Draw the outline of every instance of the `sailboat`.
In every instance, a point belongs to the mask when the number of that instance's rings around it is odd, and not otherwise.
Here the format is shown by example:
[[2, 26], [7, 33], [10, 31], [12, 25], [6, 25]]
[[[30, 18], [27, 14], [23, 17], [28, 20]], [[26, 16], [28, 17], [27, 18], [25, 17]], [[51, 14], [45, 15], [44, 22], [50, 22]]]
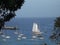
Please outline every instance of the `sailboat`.
[[40, 31], [38, 27], [38, 24], [37, 23], [33, 23], [33, 26], [32, 31], [33, 35], [34, 35], [38, 36], [42, 34], [43, 32]]

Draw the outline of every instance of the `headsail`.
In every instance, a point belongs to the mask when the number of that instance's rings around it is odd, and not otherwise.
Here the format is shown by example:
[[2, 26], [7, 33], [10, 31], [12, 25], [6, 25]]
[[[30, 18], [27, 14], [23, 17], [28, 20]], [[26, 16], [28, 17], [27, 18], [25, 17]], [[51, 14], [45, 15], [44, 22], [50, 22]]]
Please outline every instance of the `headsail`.
[[38, 24], [37, 23], [33, 23], [32, 33], [33, 32], [35, 34], [41, 34], [40, 29], [39, 31]]

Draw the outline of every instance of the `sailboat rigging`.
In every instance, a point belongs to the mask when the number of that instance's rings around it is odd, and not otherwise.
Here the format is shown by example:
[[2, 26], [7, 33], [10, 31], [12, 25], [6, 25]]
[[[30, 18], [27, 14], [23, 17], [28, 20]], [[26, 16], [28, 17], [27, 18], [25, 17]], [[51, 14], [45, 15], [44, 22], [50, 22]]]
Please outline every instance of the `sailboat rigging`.
[[32, 31], [34, 35], [41, 35], [43, 32], [40, 31], [37, 23], [33, 23], [33, 26]]

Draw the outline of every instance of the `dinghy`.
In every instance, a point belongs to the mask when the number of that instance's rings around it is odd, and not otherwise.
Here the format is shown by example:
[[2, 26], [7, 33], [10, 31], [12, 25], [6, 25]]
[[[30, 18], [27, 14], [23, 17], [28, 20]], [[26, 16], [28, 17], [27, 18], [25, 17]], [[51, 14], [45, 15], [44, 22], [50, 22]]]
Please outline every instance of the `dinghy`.
[[25, 37], [22, 37], [22, 39], [26, 39], [28, 37], [23, 36]]
[[17, 40], [21, 40], [22, 39], [18, 37]]
[[9, 36], [4, 37], [8, 39], [11, 37]]

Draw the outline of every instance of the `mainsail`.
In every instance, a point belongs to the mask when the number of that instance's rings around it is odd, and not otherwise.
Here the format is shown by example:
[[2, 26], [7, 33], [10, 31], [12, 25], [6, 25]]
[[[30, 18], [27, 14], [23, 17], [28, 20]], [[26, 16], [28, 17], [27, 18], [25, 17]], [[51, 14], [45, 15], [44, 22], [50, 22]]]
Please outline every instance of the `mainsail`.
[[41, 34], [40, 29], [39, 31], [38, 24], [37, 23], [33, 23], [32, 33], [33, 32], [35, 34]]

